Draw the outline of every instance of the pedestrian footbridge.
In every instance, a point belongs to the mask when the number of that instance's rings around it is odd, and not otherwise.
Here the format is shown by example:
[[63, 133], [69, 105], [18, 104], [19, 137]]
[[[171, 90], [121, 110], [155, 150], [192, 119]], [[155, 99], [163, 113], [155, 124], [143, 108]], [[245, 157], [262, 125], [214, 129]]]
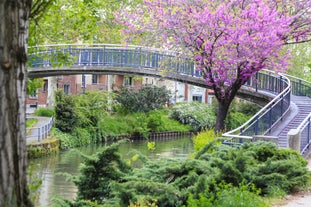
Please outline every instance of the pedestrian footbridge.
[[[182, 82], [202, 87], [209, 88], [203, 79], [201, 73], [196, 71], [195, 67], [190, 58], [185, 57], [173, 52], [135, 46], [113, 45], [103, 45], [96, 44], [92, 45], [47, 45], [29, 48], [28, 71], [28, 77], [44, 77], [64, 75], [85, 74], [102, 74], [135, 75], [159, 77]], [[264, 107], [257, 114], [237, 129], [224, 133], [223, 136], [228, 137], [226, 143], [231, 144], [238, 144], [248, 141], [253, 141], [259, 139], [265, 139], [272, 140], [277, 143], [280, 147], [291, 147], [299, 150], [302, 154], [306, 153], [310, 145], [311, 129], [310, 125], [311, 113], [311, 83], [305, 81], [292, 76], [281, 74], [276, 74], [271, 71], [263, 70], [255, 75], [255, 77], [242, 87], [238, 94], [241, 98], [255, 102]]]

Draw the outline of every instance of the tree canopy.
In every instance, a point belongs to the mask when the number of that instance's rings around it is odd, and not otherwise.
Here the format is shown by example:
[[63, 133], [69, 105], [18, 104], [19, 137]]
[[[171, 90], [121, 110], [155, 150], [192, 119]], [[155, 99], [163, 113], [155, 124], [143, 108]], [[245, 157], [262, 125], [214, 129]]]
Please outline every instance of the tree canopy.
[[135, 12], [122, 11], [118, 18], [127, 28], [125, 32], [131, 39], [133, 35], [153, 36], [153, 44], [159, 44], [163, 47], [176, 50], [186, 55], [190, 55], [195, 63], [197, 70], [202, 71], [207, 84], [211, 86], [219, 103], [219, 107], [216, 125], [216, 132], [224, 129], [224, 122], [229, 106], [237, 92], [244, 83], [257, 72], [264, 68], [275, 70], [286, 70], [289, 53], [282, 50], [282, 45], [308, 41], [310, 37], [311, 28], [310, 19], [310, 1], [306, 0], [297, 2], [292, 0], [274, 0], [270, 1], [254, 0], [227, 0], [223, 1], [213, 0], [197, 0], [193, 1], [179, 0], [145, 0], [143, 5], [137, 8]]

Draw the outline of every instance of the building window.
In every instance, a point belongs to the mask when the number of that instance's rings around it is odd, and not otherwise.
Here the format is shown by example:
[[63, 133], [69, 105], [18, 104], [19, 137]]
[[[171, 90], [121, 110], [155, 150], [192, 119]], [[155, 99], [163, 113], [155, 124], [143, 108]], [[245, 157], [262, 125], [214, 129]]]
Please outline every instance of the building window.
[[43, 87], [43, 92], [47, 92], [48, 85], [46, 81], [45, 80]]
[[124, 82], [124, 86], [128, 87], [133, 85], [133, 78], [131, 77], [125, 77]]
[[98, 75], [96, 74], [92, 74], [92, 84], [98, 84]]
[[202, 95], [193, 95], [193, 101], [202, 102]]
[[70, 84], [64, 84], [63, 88], [64, 86], [64, 92], [65, 94], [69, 94], [70, 92]]

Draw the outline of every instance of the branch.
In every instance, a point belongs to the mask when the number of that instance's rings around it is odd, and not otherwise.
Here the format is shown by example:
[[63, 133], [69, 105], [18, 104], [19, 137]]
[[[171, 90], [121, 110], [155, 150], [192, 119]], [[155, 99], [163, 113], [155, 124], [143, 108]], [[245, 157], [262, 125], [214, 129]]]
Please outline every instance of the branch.
[[30, 19], [33, 19], [36, 23], [40, 17], [46, 12], [49, 7], [55, 0], [34, 0], [34, 2], [32, 6], [30, 15]]
[[297, 42], [287, 42], [283, 45], [289, 45], [296, 44], [300, 44], [304, 43], [309, 42], [311, 41], [311, 39], [306, 39], [308, 40], [304, 40]]

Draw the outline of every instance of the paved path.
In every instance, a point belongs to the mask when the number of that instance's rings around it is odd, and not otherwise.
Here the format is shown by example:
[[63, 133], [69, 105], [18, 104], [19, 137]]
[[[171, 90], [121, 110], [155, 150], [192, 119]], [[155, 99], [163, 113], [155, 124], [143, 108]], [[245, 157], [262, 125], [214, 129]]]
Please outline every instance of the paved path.
[[[281, 200], [280, 204], [274, 205], [272, 206], [275, 207], [311, 207], [311, 189], [309, 188], [310, 189], [306, 192], [300, 192], [296, 194], [287, 196]], [[308, 167], [310, 171], [311, 169], [311, 157], [309, 154], [308, 163]]]
[[[45, 117], [31, 116], [26, 117], [29, 118], [34, 118], [38, 120], [38, 121], [35, 126], [32, 127], [28, 129], [27, 130], [26, 142], [28, 143], [33, 142], [38, 142], [38, 133], [39, 129], [42, 130], [42, 127], [46, 125], [50, 122], [51, 118], [52, 117]], [[40, 136], [40, 140], [42, 139]]]

